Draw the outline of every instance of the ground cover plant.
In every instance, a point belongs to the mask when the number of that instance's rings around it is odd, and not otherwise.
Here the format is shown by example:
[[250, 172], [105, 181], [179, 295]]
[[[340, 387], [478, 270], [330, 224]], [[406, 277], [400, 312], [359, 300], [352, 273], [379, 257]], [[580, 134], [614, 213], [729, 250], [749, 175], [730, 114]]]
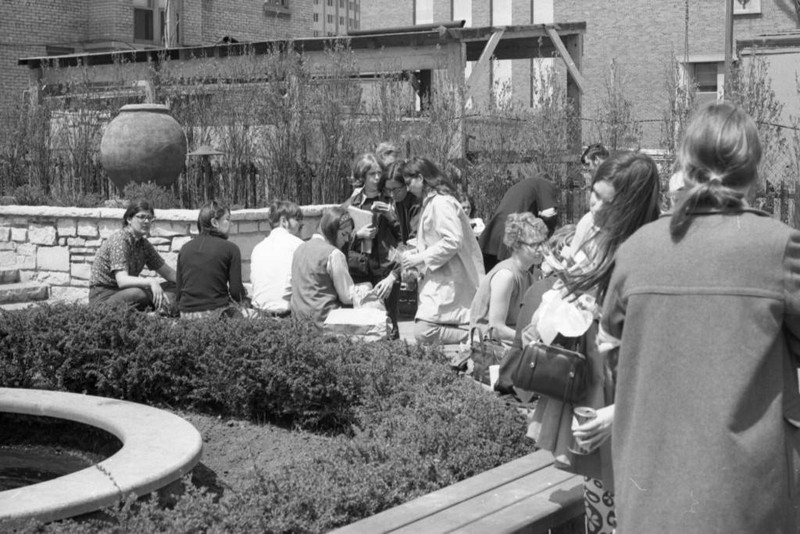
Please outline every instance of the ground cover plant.
[[524, 437], [524, 418], [490, 394], [447, 370], [442, 354], [397, 342], [363, 343], [319, 334], [312, 325], [271, 319], [179, 321], [148, 316], [121, 308], [102, 308], [62, 304], [0, 314], [0, 385], [16, 387], [39, 387], [115, 397], [191, 413], [248, 419], [254, 424], [271, 424], [322, 437], [322, 446], [267, 471], [254, 463], [250, 478], [240, 488], [206, 488], [192, 486], [168, 508], [155, 500], [129, 503], [107, 513], [111, 519], [38, 526], [31, 522], [17, 527], [27, 532], [322, 532], [363, 518], [529, 453], [533, 449]]

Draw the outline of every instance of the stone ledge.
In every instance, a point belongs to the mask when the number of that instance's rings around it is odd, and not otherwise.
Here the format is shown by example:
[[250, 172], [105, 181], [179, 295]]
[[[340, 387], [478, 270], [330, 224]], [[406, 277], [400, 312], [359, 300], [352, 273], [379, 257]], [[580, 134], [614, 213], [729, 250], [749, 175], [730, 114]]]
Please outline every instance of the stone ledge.
[[[121, 208], [88, 208], [66, 207], [5, 205], [0, 205], [0, 217], [13, 217], [46, 218], [108, 219], [121, 221], [125, 211]], [[155, 209], [157, 218], [162, 221], [185, 222], [196, 223], [198, 210], [170, 209]], [[231, 221], [261, 221], [267, 219], [269, 215], [269, 208], [259, 208], [257, 209], [248, 209], [236, 210], [231, 213]], [[324, 209], [332, 207], [339, 204], [300, 206], [305, 217], [319, 217]]]

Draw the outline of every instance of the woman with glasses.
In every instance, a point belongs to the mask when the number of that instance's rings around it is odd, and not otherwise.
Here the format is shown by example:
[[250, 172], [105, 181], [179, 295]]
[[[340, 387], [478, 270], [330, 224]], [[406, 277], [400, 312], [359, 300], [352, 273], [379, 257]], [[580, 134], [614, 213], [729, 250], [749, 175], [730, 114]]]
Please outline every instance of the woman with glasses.
[[324, 211], [320, 221], [318, 231], [307, 241], [298, 246], [294, 253], [291, 272], [293, 289], [291, 297], [291, 307], [293, 315], [313, 320], [319, 327], [323, 324], [330, 311], [352, 303], [352, 295], [353, 281], [348, 270], [347, 260], [342, 250], [352, 239], [355, 223], [346, 208], [337, 206]]
[[[141, 200], [130, 204], [124, 213], [122, 223], [123, 228], [106, 239], [98, 251], [93, 263], [91, 273], [89, 299], [90, 304], [105, 302], [112, 303], [125, 303], [133, 306], [139, 310], [154, 309], [172, 313], [171, 307], [174, 301], [174, 294], [170, 298], [176, 278], [176, 271], [167, 264], [147, 239], [154, 219], [154, 210], [147, 201]], [[168, 282], [162, 283], [159, 278], [139, 276], [145, 267], [161, 275]]]
[[455, 188], [437, 167], [429, 160], [417, 157], [406, 163], [402, 169], [404, 180], [410, 193], [422, 200], [422, 209], [417, 235], [417, 251], [405, 254], [402, 261], [404, 270], [418, 270], [422, 278], [419, 287], [417, 312], [415, 318], [415, 337], [418, 342], [428, 344], [457, 344], [467, 339], [469, 332], [469, 310], [474, 296], [484, 272], [480, 249], [476, 240], [473, 236], [469, 221], [454, 194]]
[[482, 280], [473, 300], [470, 312], [470, 328], [478, 327], [483, 335], [492, 329], [492, 338], [510, 345], [515, 336], [517, 319], [522, 299], [534, 280], [530, 268], [543, 261], [542, 247], [547, 237], [548, 229], [544, 222], [528, 212], [511, 214], [506, 219], [503, 242], [511, 252], [511, 256], [497, 264]]
[[406, 160], [400, 160], [390, 165], [386, 170], [386, 178], [382, 190], [383, 194], [391, 199], [393, 203], [393, 210], [397, 218], [400, 234], [400, 238], [403, 243], [407, 243], [416, 237], [421, 209], [421, 199], [409, 193], [403, 177], [403, 168]]

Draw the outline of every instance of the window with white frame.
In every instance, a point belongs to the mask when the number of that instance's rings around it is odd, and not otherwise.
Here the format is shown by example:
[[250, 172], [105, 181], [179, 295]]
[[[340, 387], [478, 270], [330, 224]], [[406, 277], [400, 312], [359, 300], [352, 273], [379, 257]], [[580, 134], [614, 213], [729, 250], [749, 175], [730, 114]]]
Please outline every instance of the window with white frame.
[[[134, 15], [134, 26], [133, 30], [134, 41], [158, 44], [164, 44], [169, 37], [170, 44], [175, 45], [180, 43], [179, 23], [180, 19], [180, 14], [178, 10], [178, 3], [174, 0], [132, 0]], [[167, 17], [171, 16], [173, 20], [171, 25]]]

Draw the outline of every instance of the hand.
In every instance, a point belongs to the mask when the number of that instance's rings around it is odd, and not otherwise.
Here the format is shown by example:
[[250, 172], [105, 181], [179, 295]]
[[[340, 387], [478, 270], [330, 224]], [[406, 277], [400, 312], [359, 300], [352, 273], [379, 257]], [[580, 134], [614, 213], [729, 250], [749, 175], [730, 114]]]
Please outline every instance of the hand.
[[161, 309], [162, 304], [166, 304], [168, 302], [168, 298], [165, 294], [160, 284], [157, 279], [151, 279], [149, 282], [151, 291], [153, 295], [153, 301], [155, 311]]
[[614, 416], [614, 404], [597, 410], [597, 417], [586, 422], [581, 425], [575, 425], [574, 420], [572, 430], [578, 445], [591, 452], [595, 450], [607, 440], [611, 435]]
[[423, 263], [423, 259], [420, 253], [408, 253], [403, 256], [402, 260], [402, 264], [403, 270], [410, 270], [414, 268]]
[[376, 213], [383, 215], [386, 219], [392, 222], [396, 220], [396, 215], [393, 208], [392, 204], [380, 201], [375, 201], [372, 205], [372, 210]]
[[372, 291], [378, 298], [382, 299], [386, 299], [389, 295], [396, 280], [394, 274], [390, 273], [388, 276], [376, 284]]
[[356, 236], [361, 240], [372, 239], [376, 236], [377, 232], [377, 226], [370, 224], [364, 226], [356, 232]]

